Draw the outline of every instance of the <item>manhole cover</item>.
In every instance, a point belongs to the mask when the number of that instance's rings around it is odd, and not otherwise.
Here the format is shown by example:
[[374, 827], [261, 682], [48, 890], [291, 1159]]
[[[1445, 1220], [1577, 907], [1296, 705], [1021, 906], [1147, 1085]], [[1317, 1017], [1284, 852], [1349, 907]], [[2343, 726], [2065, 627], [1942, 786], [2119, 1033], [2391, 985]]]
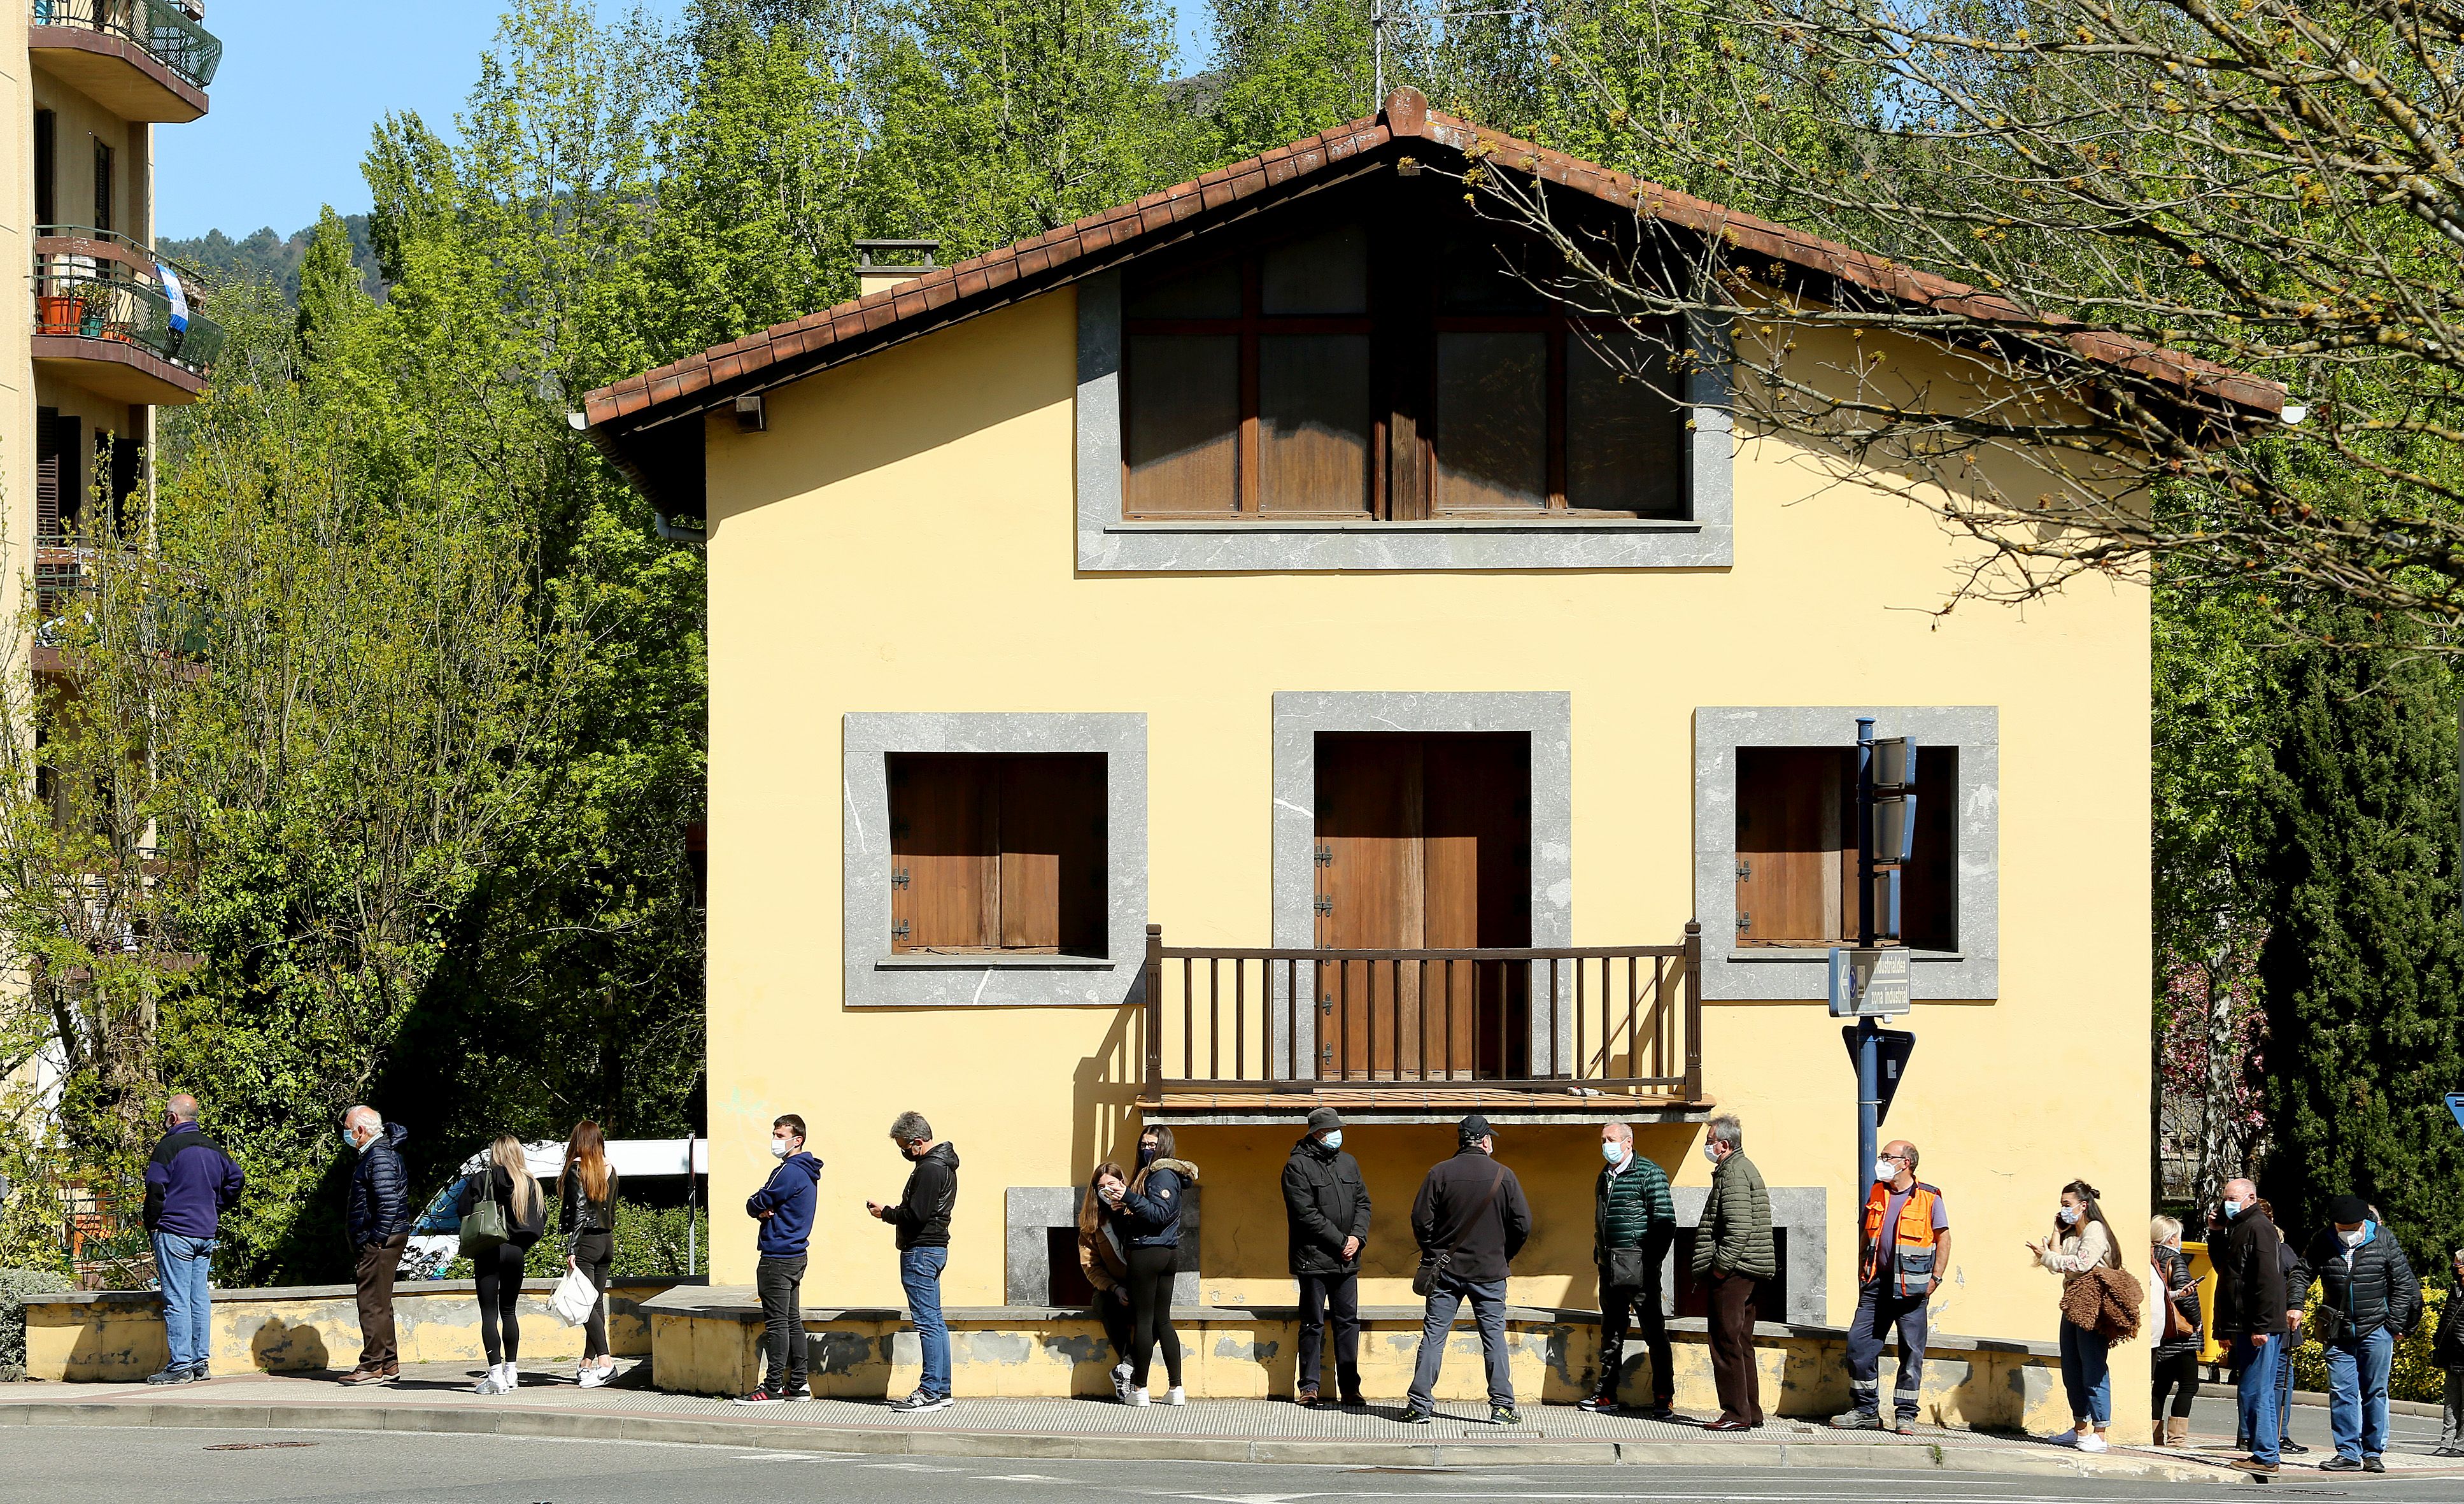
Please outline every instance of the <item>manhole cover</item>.
[[311, 1448], [319, 1444], [308, 1441], [284, 1441], [280, 1442], [238, 1442], [208, 1445], [202, 1449], [210, 1450], [224, 1450], [280, 1449]]

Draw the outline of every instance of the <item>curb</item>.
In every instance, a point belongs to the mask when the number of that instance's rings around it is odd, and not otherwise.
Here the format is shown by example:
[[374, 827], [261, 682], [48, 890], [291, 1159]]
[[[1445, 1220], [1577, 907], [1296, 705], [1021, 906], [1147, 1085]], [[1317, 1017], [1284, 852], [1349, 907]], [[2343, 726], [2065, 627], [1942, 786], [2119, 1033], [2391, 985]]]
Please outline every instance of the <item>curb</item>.
[[358, 1430], [634, 1441], [753, 1448], [767, 1450], [983, 1458], [1124, 1461], [1161, 1460], [1341, 1466], [1634, 1466], [1924, 1471], [2224, 1484], [2241, 1477], [2219, 1466], [2124, 1452], [2092, 1457], [2057, 1451], [1934, 1445], [1747, 1444], [1578, 1439], [1432, 1442], [1047, 1434], [996, 1431], [900, 1430], [533, 1409], [484, 1410], [466, 1406], [389, 1406], [377, 1410], [333, 1405], [107, 1403], [25, 1403], [0, 1405], [0, 1427], [46, 1425], [231, 1429]]

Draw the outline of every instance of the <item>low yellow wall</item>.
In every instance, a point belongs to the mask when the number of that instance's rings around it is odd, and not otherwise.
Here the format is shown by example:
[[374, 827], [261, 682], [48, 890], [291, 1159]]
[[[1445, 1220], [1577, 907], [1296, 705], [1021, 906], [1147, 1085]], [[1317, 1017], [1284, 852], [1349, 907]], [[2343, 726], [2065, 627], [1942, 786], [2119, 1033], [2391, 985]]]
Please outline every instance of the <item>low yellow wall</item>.
[[[214, 1292], [209, 1362], [218, 1373], [319, 1371], [352, 1367], [363, 1346], [356, 1305], [350, 1286]], [[103, 1292], [32, 1298], [26, 1306], [29, 1378], [60, 1382], [129, 1382], [159, 1371], [169, 1360], [159, 1296], [149, 1292]], [[475, 1294], [468, 1282], [400, 1284], [394, 1293], [398, 1348], [402, 1362], [484, 1362]], [[527, 1283], [519, 1306], [522, 1360], [574, 1360], [580, 1357], [583, 1329], [561, 1326], [546, 1308], [552, 1281]], [[635, 1303], [671, 1287], [671, 1281], [620, 1283], [610, 1290], [609, 1341], [620, 1357], [649, 1352], [650, 1333]]]
[[[954, 1387], [962, 1398], [1109, 1396], [1114, 1353], [1100, 1325], [1089, 1317], [1007, 1313], [950, 1314]], [[1929, 1355], [1921, 1403], [1927, 1424], [2045, 1432], [2069, 1428], [2057, 1358], [2041, 1344], [1988, 1343], [1951, 1337]], [[1289, 1318], [1230, 1311], [1177, 1316], [1187, 1393], [1201, 1398], [1287, 1398], [1295, 1389], [1297, 1323]], [[759, 1381], [761, 1328], [758, 1311], [649, 1311], [655, 1382], [666, 1391], [719, 1395], [745, 1393]], [[920, 1382], [920, 1349], [905, 1321], [869, 1314], [805, 1320], [813, 1392], [824, 1397], [876, 1398], [907, 1394]], [[1768, 1327], [1758, 1338], [1764, 1405], [1771, 1414], [1828, 1417], [1849, 1405], [1844, 1338], [1816, 1329]], [[1571, 1404], [1595, 1391], [1599, 1369], [1598, 1327], [1582, 1319], [1519, 1319], [1508, 1322], [1507, 1342], [1516, 1394], [1523, 1403]], [[1374, 1400], [1400, 1400], [1410, 1385], [1421, 1329], [1418, 1314], [1364, 1315], [1361, 1352], [1363, 1390]], [[1710, 1415], [1719, 1409], [1705, 1338], [1698, 1319], [1672, 1327], [1676, 1404], [1683, 1411]], [[1480, 1402], [1487, 1395], [1478, 1332], [1465, 1322], [1453, 1331], [1436, 1395], [1442, 1402]], [[1650, 1387], [1639, 1343], [1629, 1341], [1624, 1393], [1630, 1401], [1645, 1402]], [[1896, 1356], [1885, 1355], [1884, 1373], [1896, 1376]]]

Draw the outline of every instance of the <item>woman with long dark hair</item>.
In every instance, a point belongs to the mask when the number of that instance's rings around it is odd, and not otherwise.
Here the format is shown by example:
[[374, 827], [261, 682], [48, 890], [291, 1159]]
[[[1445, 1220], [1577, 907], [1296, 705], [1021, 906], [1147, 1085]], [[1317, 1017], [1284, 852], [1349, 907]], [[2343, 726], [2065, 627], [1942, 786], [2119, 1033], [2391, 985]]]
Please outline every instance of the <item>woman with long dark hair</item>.
[[1096, 1165], [1080, 1206], [1078, 1224], [1078, 1257], [1081, 1268], [1095, 1294], [1094, 1311], [1117, 1355], [1111, 1377], [1116, 1397], [1127, 1403], [1132, 1373], [1133, 1326], [1128, 1285], [1128, 1265], [1124, 1243], [1118, 1231], [1108, 1224], [1107, 1210], [1125, 1196], [1130, 1177], [1118, 1163], [1108, 1161]]
[[604, 1132], [594, 1120], [583, 1119], [573, 1128], [559, 1175], [560, 1219], [568, 1240], [568, 1269], [584, 1271], [601, 1294], [585, 1326], [583, 1352], [576, 1379], [583, 1388], [601, 1386], [614, 1378], [614, 1363], [606, 1333], [605, 1291], [612, 1263], [618, 1175], [606, 1160]]
[[1175, 1142], [1170, 1128], [1149, 1125], [1140, 1133], [1139, 1166], [1134, 1177], [1110, 1204], [1111, 1223], [1127, 1247], [1126, 1264], [1133, 1326], [1130, 1386], [1125, 1402], [1139, 1406], [1150, 1404], [1148, 1382], [1154, 1352], [1161, 1346], [1169, 1383], [1167, 1404], [1185, 1404], [1181, 1346], [1170, 1319], [1184, 1191], [1199, 1179], [1196, 1166], [1174, 1157]]
[[[2121, 1268], [2120, 1245], [2099, 1205], [2097, 1189], [2081, 1179], [2064, 1185], [2050, 1237], [2041, 1242], [2031, 1240], [2026, 1245], [2033, 1260], [2063, 1277], [2064, 1289], [2100, 1267]], [[2079, 1327], [2065, 1316], [2060, 1322], [2059, 1344], [2061, 1374], [2074, 1417], [2074, 1432], [2057, 1439], [2090, 1453], [2108, 1450], [2104, 1433], [2110, 1422], [2109, 1343], [2093, 1330]]]
[[494, 1200], [506, 1209], [508, 1239], [474, 1255], [473, 1262], [482, 1340], [489, 1370], [473, 1388], [481, 1395], [510, 1393], [517, 1387], [518, 1329], [517, 1307], [528, 1253], [545, 1230], [545, 1201], [536, 1179], [530, 1173], [521, 1140], [509, 1134], [498, 1136], [492, 1144], [488, 1162], [466, 1179], [457, 1195], [457, 1214], [467, 1219], [483, 1200]]

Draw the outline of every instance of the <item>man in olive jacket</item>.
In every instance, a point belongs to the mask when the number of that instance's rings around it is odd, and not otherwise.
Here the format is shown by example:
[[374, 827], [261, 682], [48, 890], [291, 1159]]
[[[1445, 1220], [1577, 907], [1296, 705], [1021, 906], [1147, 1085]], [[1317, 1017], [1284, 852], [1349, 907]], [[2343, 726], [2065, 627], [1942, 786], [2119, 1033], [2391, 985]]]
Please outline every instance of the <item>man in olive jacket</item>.
[[1734, 1114], [1722, 1114], [1709, 1123], [1704, 1154], [1715, 1166], [1707, 1205], [1697, 1232], [1691, 1268], [1708, 1289], [1708, 1338], [1721, 1415], [1704, 1427], [1714, 1432], [1760, 1427], [1765, 1418], [1759, 1403], [1759, 1378], [1753, 1343], [1759, 1287], [1777, 1273], [1769, 1195], [1762, 1175], [1742, 1153], [1742, 1124]]
[[1371, 1222], [1371, 1202], [1356, 1160], [1341, 1148], [1344, 1124], [1334, 1109], [1321, 1106], [1309, 1115], [1307, 1133], [1291, 1149], [1281, 1181], [1287, 1215], [1291, 1272], [1298, 1282], [1300, 1305], [1295, 1402], [1305, 1406], [1318, 1404], [1326, 1316], [1331, 1309], [1340, 1404], [1352, 1407], [1363, 1404], [1358, 1363], [1357, 1274]]

